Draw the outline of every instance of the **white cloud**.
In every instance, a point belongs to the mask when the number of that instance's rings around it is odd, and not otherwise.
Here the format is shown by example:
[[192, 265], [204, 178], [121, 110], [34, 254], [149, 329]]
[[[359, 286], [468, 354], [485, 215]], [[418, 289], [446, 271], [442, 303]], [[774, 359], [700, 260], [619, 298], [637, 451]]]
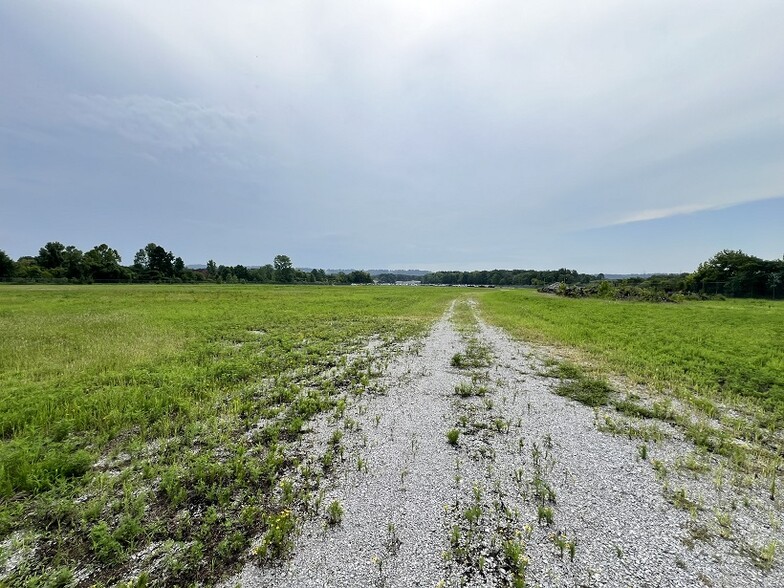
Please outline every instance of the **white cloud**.
[[209, 107], [190, 101], [174, 101], [152, 96], [135, 95], [118, 97], [110, 97], [99, 95], [72, 95], [73, 115], [78, 122], [86, 126], [103, 131], [115, 133], [130, 141], [180, 152], [207, 146], [224, 144], [245, 133], [247, 125], [254, 119], [251, 115], [229, 111], [221, 108]]
[[[382, 250], [399, 248], [400, 232], [384, 225], [408, 226], [406, 259], [415, 260], [424, 250], [454, 267], [469, 256], [486, 261], [502, 250], [523, 249], [527, 237], [692, 214], [784, 193], [784, 68], [783, 3], [757, 0], [629, 2], [625, 0], [528, 2], [519, 0], [331, 2], [227, 0], [223, 2], [120, 0], [102, 4], [84, 0], [57, 4], [32, 2], [0, 5], [0, 21], [9, 23], [9, 35], [0, 37], [0, 74], [16, 83], [1, 89], [4, 107], [0, 138], [21, 161], [6, 164], [10, 174], [36, 175], [36, 157], [46, 158], [59, 137], [71, 153], [118, 149], [107, 182], [117, 177], [116, 198], [133, 193], [138, 171], [125, 173], [123, 154], [157, 163], [153, 185], [172, 193], [195, 177], [215, 179], [224, 198], [241, 204], [226, 213], [247, 220], [250, 201], [266, 212], [272, 203], [306, 232], [329, 223], [354, 225]], [[92, 168], [69, 161], [68, 175], [91, 177]], [[189, 186], [189, 199], [214, 198], [215, 188], [200, 196]]]
[[701, 211], [711, 210], [717, 208], [713, 205], [696, 204], [694, 205], [686, 205], [657, 209], [641, 210], [625, 216], [605, 226], [611, 226], [662, 219], [674, 216], [690, 214]]

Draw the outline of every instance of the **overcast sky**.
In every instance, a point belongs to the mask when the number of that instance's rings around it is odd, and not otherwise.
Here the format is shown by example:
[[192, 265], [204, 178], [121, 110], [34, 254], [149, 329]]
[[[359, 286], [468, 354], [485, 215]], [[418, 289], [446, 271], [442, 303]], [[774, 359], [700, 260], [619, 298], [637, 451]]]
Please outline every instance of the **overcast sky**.
[[389, 1], [315, 2], [244, 0], [6, 0], [0, 5], [0, 247], [13, 257], [35, 253], [47, 241], [56, 240], [85, 250], [104, 242], [118, 249], [127, 264], [148, 241], [158, 243], [190, 263], [263, 265], [282, 252], [306, 267], [461, 269], [569, 267], [588, 272], [690, 271], [721, 248], [739, 249], [769, 259], [784, 256], [784, 6], [782, 0], [522, 1]]

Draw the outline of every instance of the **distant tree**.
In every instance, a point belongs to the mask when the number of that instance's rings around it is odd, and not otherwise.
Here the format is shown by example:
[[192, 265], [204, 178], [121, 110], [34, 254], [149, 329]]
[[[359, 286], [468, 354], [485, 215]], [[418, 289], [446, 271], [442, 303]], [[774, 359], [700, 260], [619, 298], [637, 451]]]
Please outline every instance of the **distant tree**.
[[64, 272], [66, 277], [76, 280], [80, 280], [84, 278], [86, 269], [84, 261], [83, 252], [72, 245], [68, 245], [62, 253], [62, 259], [61, 268]]
[[182, 258], [178, 256], [174, 261], [174, 272], [176, 276], [182, 277], [185, 272], [185, 266], [184, 262]]
[[233, 274], [236, 276], [239, 281], [244, 282], [248, 281], [250, 278], [249, 270], [245, 266], [241, 265], [235, 265], [232, 269]]
[[253, 271], [254, 281], [267, 283], [274, 281], [275, 277], [275, 271], [273, 265], [269, 264], [265, 264], [265, 265]]
[[207, 263], [206, 270], [208, 275], [210, 279], [214, 279], [217, 275], [218, 271], [217, 263], [211, 259]]
[[277, 281], [287, 283], [291, 282], [293, 278], [292, 260], [286, 255], [276, 255], [273, 261], [273, 264], [275, 272], [275, 277]]
[[[501, 270], [462, 272], [456, 271], [436, 272], [427, 274], [419, 278], [423, 283], [434, 284], [445, 284], [452, 285], [456, 284], [473, 285], [531, 285], [550, 284], [556, 282], [563, 282], [572, 284], [589, 282], [595, 280], [596, 276], [585, 274], [581, 274], [573, 270], [563, 268], [558, 270]], [[386, 281], [391, 278], [385, 275], [381, 281]], [[397, 279], [411, 279], [409, 276]]]
[[350, 272], [347, 276], [347, 282], [352, 284], [369, 283], [373, 283], [373, 280], [369, 273], [365, 271], [357, 271], [359, 270]]
[[48, 242], [44, 247], [40, 248], [39, 253], [36, 259], [38, 265], [44, 269], [53, 269], [60, 268], [63, 264], [65, 249], [66, 249], [64, 245], [58, 242]]
[[318, 282], [316, 283], [324, 282], [328, 282], [328, 277], [323, 269], [312, 269], [310, 273], [313, 282]]
[[166, 277], [172, 277], [174, 274], [174, 256], [170, 251], [168, 252], [161, 246], [154, 243], [149, 243], [145, 248], [148, 261], [148, 270], [151, 274]]
[[16, 269], [16, 264], [13, 259], [8, 256], [3, 250], [0, 250], [0, 278], [6, 278], [13, 277], [15, 273]]
[[748, 255], [739, 250], [722, 250], [705, 262], [699, 265], [696, 271], [686, 279], [687, 286], [691, 289], [714, 294], [721, 293], [731, 296], [765, 296], [769, 288], [768, 283], [769, 263], [757, 257]]
[[87, 272], [93, 279], [104, 280], [111, 280], [120, 279], [125, 276], [125, 272], [121, 266], [121, 258], [117, 250], [110, 247], [104, 243], [93, 248], [84, 255], [84, 264]]
[[614, 286], [608, 281], [604, 280], [600, 282], [598, 289], [598, 296], [605, 298], [611, 298], [614, 293]]
[[784, 260], [775, 262], [774, 269], [768, 276], [768, 285], [772, 298], [776, 299], [776, 298], [780, 297], [781, 290], [784, 285]]
[[133, 267], [138, 271], [140, 271], [148, 269], [148, 258], [146, 249], [141, 249], [135, 254], [134, 258]]
[[16, 277], [31, 279], [44, 278], [51, 277], [51, 274], [46, 273], [37, 263], [37, 258], [30, 256], [23, 256], [17, 260], [15, 273]]

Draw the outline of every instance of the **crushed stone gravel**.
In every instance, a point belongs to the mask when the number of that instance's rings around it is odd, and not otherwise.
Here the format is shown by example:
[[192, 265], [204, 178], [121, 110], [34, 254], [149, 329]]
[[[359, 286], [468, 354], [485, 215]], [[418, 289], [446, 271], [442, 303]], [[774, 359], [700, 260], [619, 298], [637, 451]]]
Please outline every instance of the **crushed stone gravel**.
[[[512, 519], [526, 551], [525, 586], [727, 586], [784, 586], [784, 566], [776, 564], [768, 571], [754, 564], [748, 552], [774, 542], [782, 545], [781, 503], [728, 484], [719, 486], [712, 475], [686, 476], [676, 473], [664, 480], [651, 465], [656, 460], [671, 465], [694, 449], [675, 433], [664, 441], [647, 443], [648, 459], [640, 458], [640, 441], [596, 430], [602, 413], [552, 393], [559, 381], [542, 375], [545, 368], [537, 348], [512, 340], [505, 332], [478, 319], [476, 338], [492, 352], [492, 365], [473, 374], [450, 366], [453, 355], [466, 350], [466, 341], [450, 321], [455, 302], [427, 336], [390, 360], [381, 381], [385, 393], [359, 396], [349, 403], [340, 423], [323, 417], [312, 425], [313, 447], [323, 444], [335, 427], [343, 427], [343, 460], [327, 484], [321, 505], [338, 501], [344, 510], [341, 523], [329, 526], [323, 516], [307, 519], [300, 529], [292, 556], [280, 564], [261, 567], [251, 562], [224, 586], [262, 587], [439, 586], [509, 586], [512, 580], [500, 562], [488, 561], [483, 573], [460, 568], [449, 531], [463, 524], [463, 508], [482, 492], [484, 549], [491, 548]], [[536, 497], [537, 478], [552, 488], [552, 524], [542, 523], [538, 512], [544, 501]], [[473, 376], [487, 383], [488, 393], [481, 397], [458, 398], [455, 387]], [[715, 514], [726, 510], [734, 521], [728, 539], [719, 535]], [[679, 488], [695, 500], [692, 509], [677, 508], [669, 498]], [[462, 432], [457, 448], [448, 443], [445, 432], [459, 426]], [[573, 542], [573, 558], [556, 547], [558, 537]], [[495, 511], [510, 514], [503, 522], [490, 512], [493, 499]]]

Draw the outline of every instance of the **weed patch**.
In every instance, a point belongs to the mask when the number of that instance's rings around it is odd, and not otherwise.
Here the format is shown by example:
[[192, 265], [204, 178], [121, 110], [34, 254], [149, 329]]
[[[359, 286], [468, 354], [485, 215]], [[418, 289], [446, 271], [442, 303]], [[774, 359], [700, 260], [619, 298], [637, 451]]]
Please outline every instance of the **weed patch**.
[[475, 336], [468, 339], [465, 352], [453, 355], [450, 364], [454, 367], [461, 369], [476, 369], [488, 367], [492, 361], [492, 355], [489, 348], [481, 342]]
[[570, 398], [588, 406], [593, 407], [603, 406], [609, 403], [614, 391], [606, 381], [587, 378], [587, 377], [561, 383], [554, 391], [558, 394]]

